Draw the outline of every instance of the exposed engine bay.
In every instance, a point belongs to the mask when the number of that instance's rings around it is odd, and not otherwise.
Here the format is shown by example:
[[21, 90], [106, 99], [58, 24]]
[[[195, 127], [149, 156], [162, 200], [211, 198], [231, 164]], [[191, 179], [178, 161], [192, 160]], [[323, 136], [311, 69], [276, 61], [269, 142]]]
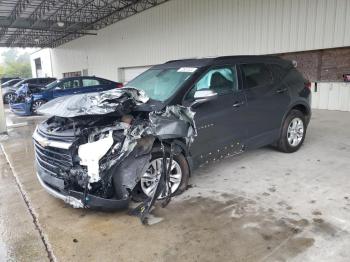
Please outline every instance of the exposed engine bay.
[[[172, 157], [182, 150], [181, 146], [189, 147], [196, 135], [196, 129], [194, 121], [194, 113], [190, 108], [176, 105], [163, 108], [155, 102], [150, 101], [146, 95], [137, 89], [129, 88], [125, 88], [98, 93], [91, 93], [59, 98], [46, 103], [39, 109], [39, 113], [52, 115], [53, 116], [38, 126], [33, 136], [35, 143], [36, 159], [39, 179], [43, 179], [43, 183], [62, 194], [74, 195], [74, 200], [71, 204], [76, 207], [92, 207], [91, 201], [92, 197], [109, 200], [129, 200], [142, 175], [145, 171], [151, 158], [151, 152], [156, 147], [160, 148], [163, 153], [163, 166], [158, 185], [151, 196], [146, 199], [134, 212], [145, 222], [148, 213], [155, 200], [161, 197], [169, 203], [171, 195], [169, 179], [169, 169], [172, 164]], [[165, 156], [166, 148], [169, 148], [169, 154]], [[61, 180], [63, 181], [61, 189], [58, 185]], [[74, 192], [80, 193], [78, 198]]]

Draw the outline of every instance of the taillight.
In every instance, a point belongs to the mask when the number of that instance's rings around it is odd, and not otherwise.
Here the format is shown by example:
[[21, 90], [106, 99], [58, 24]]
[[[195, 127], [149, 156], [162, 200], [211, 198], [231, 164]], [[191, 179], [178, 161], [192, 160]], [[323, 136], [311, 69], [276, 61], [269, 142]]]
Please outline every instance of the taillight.
[[123, 84], [121, 83], [117, 83], [116, 86], [116, 88], [122, 88], [123, 86]]
[[309, 82], [305, 82], [305, 88], [309, 88], [307, 89], [311, 90], [311, 82], [307, 81]]

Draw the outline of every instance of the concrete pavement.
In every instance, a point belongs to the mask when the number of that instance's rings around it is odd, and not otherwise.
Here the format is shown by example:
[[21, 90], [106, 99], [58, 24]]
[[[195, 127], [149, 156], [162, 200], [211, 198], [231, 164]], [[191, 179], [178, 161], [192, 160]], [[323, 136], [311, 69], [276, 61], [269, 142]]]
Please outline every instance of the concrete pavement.
[[23, 199], [23, 197], [17, 185], [11, 169], [2, 151], [0, 149], [0, 230], [1, 234], [0, 241], [0, 261], [50, 261], [40, 235], [34, 222], [31, 212]]
[[[2, 163], [8, 160], [19, 185], [24, 192], [37, 224], [31, 223], [32, 232], [40, 241], [24, 241], [36, 243], [34, 248], [29, 246], [13, 253], [24, 252], [34, 255], [40, 255], [45, 260], [49, 255], [53, 260], [62, 261], [244, 261], [350, 261], [350, 251], [348, 245], [350, 238], [350, 184], [349, 179], [350, 161], [350, 113], [315, 110], [312, 119], [304, 145], [299, 152], [292, 154], [283, 154], [271, 148], [265, 148], [249, 152], [235, 158], [226, 159], [197, 170], [189, 182], [193, 186], [183, 194], [177, 197], [164, 209], [157, 207], [154, 212], [155, 217], [162, 221], [151, 226], [142, 226], [137, 218], [128, 216], [125, 212], [106, 213], [72, 208], [48, 195], [40, 186], [36, 179], [33, 164], [33, 148], [30, 136], [38, 119], [28, 121], [23, 118], [26, 123], [10, 129], [9, 136], [1, 141], [7, 160], [0, 154]], [[9, 205], [16, 205], [30, 219], [28, 208], [16, 187], [8, 188], [9, 192], [18, 196]], [[10, 232], [17, 230], [13, 224], [8, 224], [5, 229]], [[1, 209], [6, 218], [11, 210]], [[8, 243], [7, 239], [2, 239], [0, 243]], [[16, 119], [15, 123], [21, 123], [21, 118]], [[5, 249], [12, 244], [7, 244], [1, 249]]]

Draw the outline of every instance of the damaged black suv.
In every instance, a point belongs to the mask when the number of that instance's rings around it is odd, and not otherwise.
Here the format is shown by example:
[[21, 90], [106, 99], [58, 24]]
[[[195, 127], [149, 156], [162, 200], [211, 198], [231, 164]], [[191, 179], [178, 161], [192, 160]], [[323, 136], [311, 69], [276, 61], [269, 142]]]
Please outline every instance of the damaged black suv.
[[[200, 165], [241, 153], [246, 150], [269, 145], [273, 145], [283, 152], [293, 152], [299, 149], [304, 140], [311, 114], [310, 103], [310, 84], [297, 70], [292, 62], [271, 56], [233, 56], [213, 58], [178, 60], [155, 66], [134, 79], [124, 88], [97, 93], [83, 94], [53, 100], [42, 106], [38, 112], [53, 116], [39, 125], [33, 135], [36, 155], [37, 176], [43, 187], [50, 193], [76, 207], [85, 207], [111, 209], [127, 208], [130, 199], [162, 199], [185, 190], [192, 170]], [[163, 176], [165, 182], [159, 186]]]

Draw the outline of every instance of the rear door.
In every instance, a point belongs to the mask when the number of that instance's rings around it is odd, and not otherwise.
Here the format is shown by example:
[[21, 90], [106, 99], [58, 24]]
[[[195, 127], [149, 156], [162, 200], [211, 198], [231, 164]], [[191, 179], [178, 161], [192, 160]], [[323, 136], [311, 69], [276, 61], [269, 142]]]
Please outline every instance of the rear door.
[[269, 144], [275, 141], [279, 135], [279, 130], [283, 116], [286, 111], [290, 101], [290, 99], [287, 86], [278, 77], [271, 69], [271, 65], [260, 63], [254, 63], [250, 64], [244, 64], [240, 65], [243, 75], [244, 89], [247, 100], [247, 112], [246, 119], [247, 133], [250, 140], [248, 144], [252, 147], [257, 147]]
[[240, 78], [235, 65], [227, 65], [229, 66], [216, 67], [209, 69], [197, 82], [186, 96], [184, 100], [193, 101], [194, 94], [197, 90], [208, 89], [214, 90], [218, 95], [217, 99], [199, 105], [192, 109], [196, 112], [195, 118], [198, 134], [190, 148], [191, 153], [197, 163], [202, 163], [212, 161], [226, 156], [238, 152], [246, 135], [244, 124], [244, 113], [246, 105], [245, 97], [240, 84]]

